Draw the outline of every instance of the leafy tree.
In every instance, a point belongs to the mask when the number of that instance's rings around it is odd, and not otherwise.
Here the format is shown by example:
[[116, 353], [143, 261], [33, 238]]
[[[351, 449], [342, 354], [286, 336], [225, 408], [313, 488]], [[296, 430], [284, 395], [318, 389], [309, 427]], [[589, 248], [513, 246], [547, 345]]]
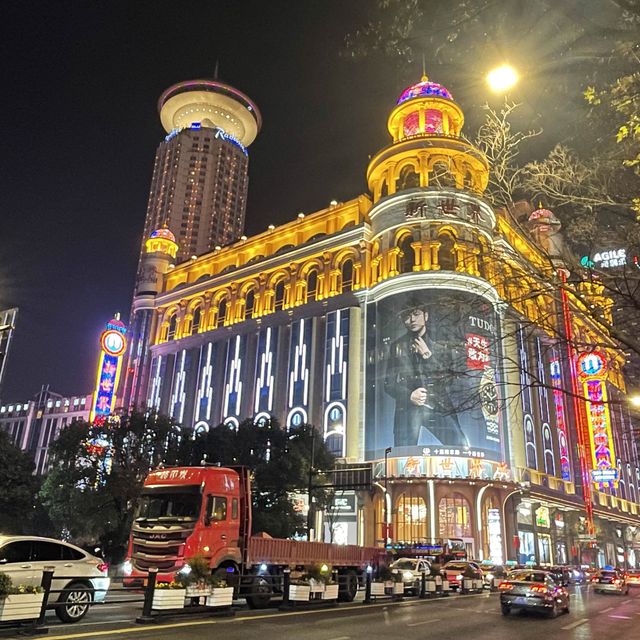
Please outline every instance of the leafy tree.
[[38, 479], [33, 475], [34, 464], [30, 456], [22, 451], [12, 443], [8, 434], [0, 430], [0, 486], [2, 490], [0, 494], [0, 522], [3, 533], [23, 534], [30, 533], [37, 507], [36, 500], [36, 495], [38, 487]]
[[273, 419], [257, 425], [251, 420], [244, 420], [236, 430], [221, 425], [198, 436], [193, 444], [191, 463], [196, 465], [202, 460], [219, 463], [224, 466], [242, 465], [252, 470], [253, 496], [253, 532], [264, 531], [275, 537], [290, 537], [304, 532], [307, 526], [299, 513], [295, 512], [291, 492], [307, 493], [310, 477], [312, 486], [311, 493], [318, 507], [322, 508], [325, 494], [322, 486], [325, 482], [322, 472], [332, 467], [334, 459], [312, 426], [304, 425], [289, 432], [281, 428], [277, 421]]
[[150, 414], [135, 413], [103, 423], [91, 425], [79, 420], [66, 427], [51, 448], [52, 467], [39, 494], [59, 535], [68, 536], [80, 542], [99, 543], [113, 561], [118, 561], [124, 553], [133, 515], [144, 479], [150, 470], [162, 463], [170, 465], [179, 464], [183, 453], [184, 443], [189, 441], [190, 437], [182, 438], [180, 428], [167, 418]]

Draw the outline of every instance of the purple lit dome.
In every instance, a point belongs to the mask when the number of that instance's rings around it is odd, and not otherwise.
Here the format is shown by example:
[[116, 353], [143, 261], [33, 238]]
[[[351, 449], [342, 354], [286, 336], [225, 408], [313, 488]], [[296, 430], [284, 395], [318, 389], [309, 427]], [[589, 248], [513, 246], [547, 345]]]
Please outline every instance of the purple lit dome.
[[175, 236], [166, 225], [161, 228], [153, 231], [150, 235], [150, 239], [159, 238], [169, 240], [175, 243], [176, 241]]
[[453, 98], [449, 91], [442, 85], [429, 81], [427, 77], [423, 76], [419, 82], [410, 86], [404, 90], [397, 101], [398, 105], [410, 99], [430, 96], [443, 98], [453, 100]]

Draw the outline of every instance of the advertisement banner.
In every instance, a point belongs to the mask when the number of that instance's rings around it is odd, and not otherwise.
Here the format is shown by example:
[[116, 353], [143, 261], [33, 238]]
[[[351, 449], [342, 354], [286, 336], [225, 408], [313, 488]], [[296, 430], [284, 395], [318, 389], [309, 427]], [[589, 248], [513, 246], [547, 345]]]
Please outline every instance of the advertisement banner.
[[501, 462], [503, 409], [499, 398], [498, 357], [499, 319], [491, 303], [476, 294], [438, 288], [416, 290], [394, 294], [367, 306], [367, 366], [365, 440], [366, 459], [382, 458], [387, 447], [393, 447], [392, 456], [438, 456]]

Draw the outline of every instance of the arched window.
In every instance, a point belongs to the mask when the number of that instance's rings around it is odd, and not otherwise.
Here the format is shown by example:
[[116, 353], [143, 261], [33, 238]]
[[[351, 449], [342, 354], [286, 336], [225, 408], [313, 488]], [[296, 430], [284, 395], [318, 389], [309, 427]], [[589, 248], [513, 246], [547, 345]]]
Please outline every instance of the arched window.
[[216, 320], [215, 327], [218, 328], [224, 326], [225, 321], [228, 307], [228, 302], [226, 298], [222, 298], [218, 304], [218, 311], [216, 316]]
[[169, 341], [174, 339], [176, 334], [177, 324], [177, 315], [175, 312], [170, 318], [168, 323], [167, 336], [167, 340]]
[[341, 266], [341, 291], [344, 292], [351, 291], [353, 287], [353, 261], [349, 259], [343, 262]]
[[396, 191], [412, 188], [419, 187], [419, 177], [412, 165], [407, 165], [401, 169], [397, 183], [397, 187]]
[[311, 269], [308, 273], [306, 277], [306, 302], [314, 301], [317, 299], [318, 279], [318, 273], [316, 269]]
[[195, 335], [199, 332], [202, 318], [202, 307], [198, 306], [193, 312], [192, 321], [191, 331], [191, 335]]
[[255, 306], [255, 289], [250, 289], [245, 295], [245, 299], [244, 320], [249, 319], [253, 317], [254, 310]]
[[274, 291], [274, 312], [282, 309], [284, 304], [285, 292], [285, 282], [283, 278], [276, 283]]
[[388, 195], [388, 187], [387, 182], [386, 180], [382, 182], [380, 193], [380, 197], [384, 197]]
[[555, 461], [553, 453], [552, 437], [549, 425], [544, 423], [542, 433], [543, 437], [544, 457], [545, 473], [551, 475], [555, 475]]
[[439, 505], [439, 536], [443, 538], [455, 538], [472, 537], [471, 514], [468, 501], [462, 494], [455, 492], [449, 496], [441, 498]]
[[413, 237], [408, 234], [403, 237], [398, 246], [400, 250], [398, 257], [398, 271], [401, 273], [408, 273], [413, 271], [415, 261], [414, 258], [414, 251], [412, 245]]
[[531, 469], [537, 470], [538, 467], [537, 462], [537, 452], [535, 436], [535, 430], [532, 417], [530, 415], [526, 415], [524, 421], [525, 441], [526, 453], [527, 467]]
[[456, 267], [455, 250], [455, 241], [452, 235], [448, 233], [443, 233], [437, 237], [440, 244], [438, 251], [438, 261], [441, 270], [446, 270], [455, 271]]
[[455, 187], [456, 186], [455, 177], [452, 173], [448, 164], [442, 160], [433, 164], [430, 180], [429, 182], [430, 186], [436, 186], [444, 188]]
[[427, 511], [425, 500], [421, 497], [403, 493], [398, 499], [396, 503], [395, 518], [395, 541], [400, 542], [411, 543], [427, 540]]

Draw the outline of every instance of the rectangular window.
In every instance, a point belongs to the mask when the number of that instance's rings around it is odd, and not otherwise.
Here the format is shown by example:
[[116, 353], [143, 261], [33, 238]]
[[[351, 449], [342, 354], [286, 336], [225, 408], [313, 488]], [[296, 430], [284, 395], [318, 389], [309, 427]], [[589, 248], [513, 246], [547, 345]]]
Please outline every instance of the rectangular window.
[[209, 502], [210, 506], [209, 515], [212, 522], [219, 521], [225, 521], [227, 513], [227, 498], [219, 496], [209, 496]]
[[232, 513], [231, 518], [234, 520], [238, 519], [238, 499], [233, 497], [232, 502]]

